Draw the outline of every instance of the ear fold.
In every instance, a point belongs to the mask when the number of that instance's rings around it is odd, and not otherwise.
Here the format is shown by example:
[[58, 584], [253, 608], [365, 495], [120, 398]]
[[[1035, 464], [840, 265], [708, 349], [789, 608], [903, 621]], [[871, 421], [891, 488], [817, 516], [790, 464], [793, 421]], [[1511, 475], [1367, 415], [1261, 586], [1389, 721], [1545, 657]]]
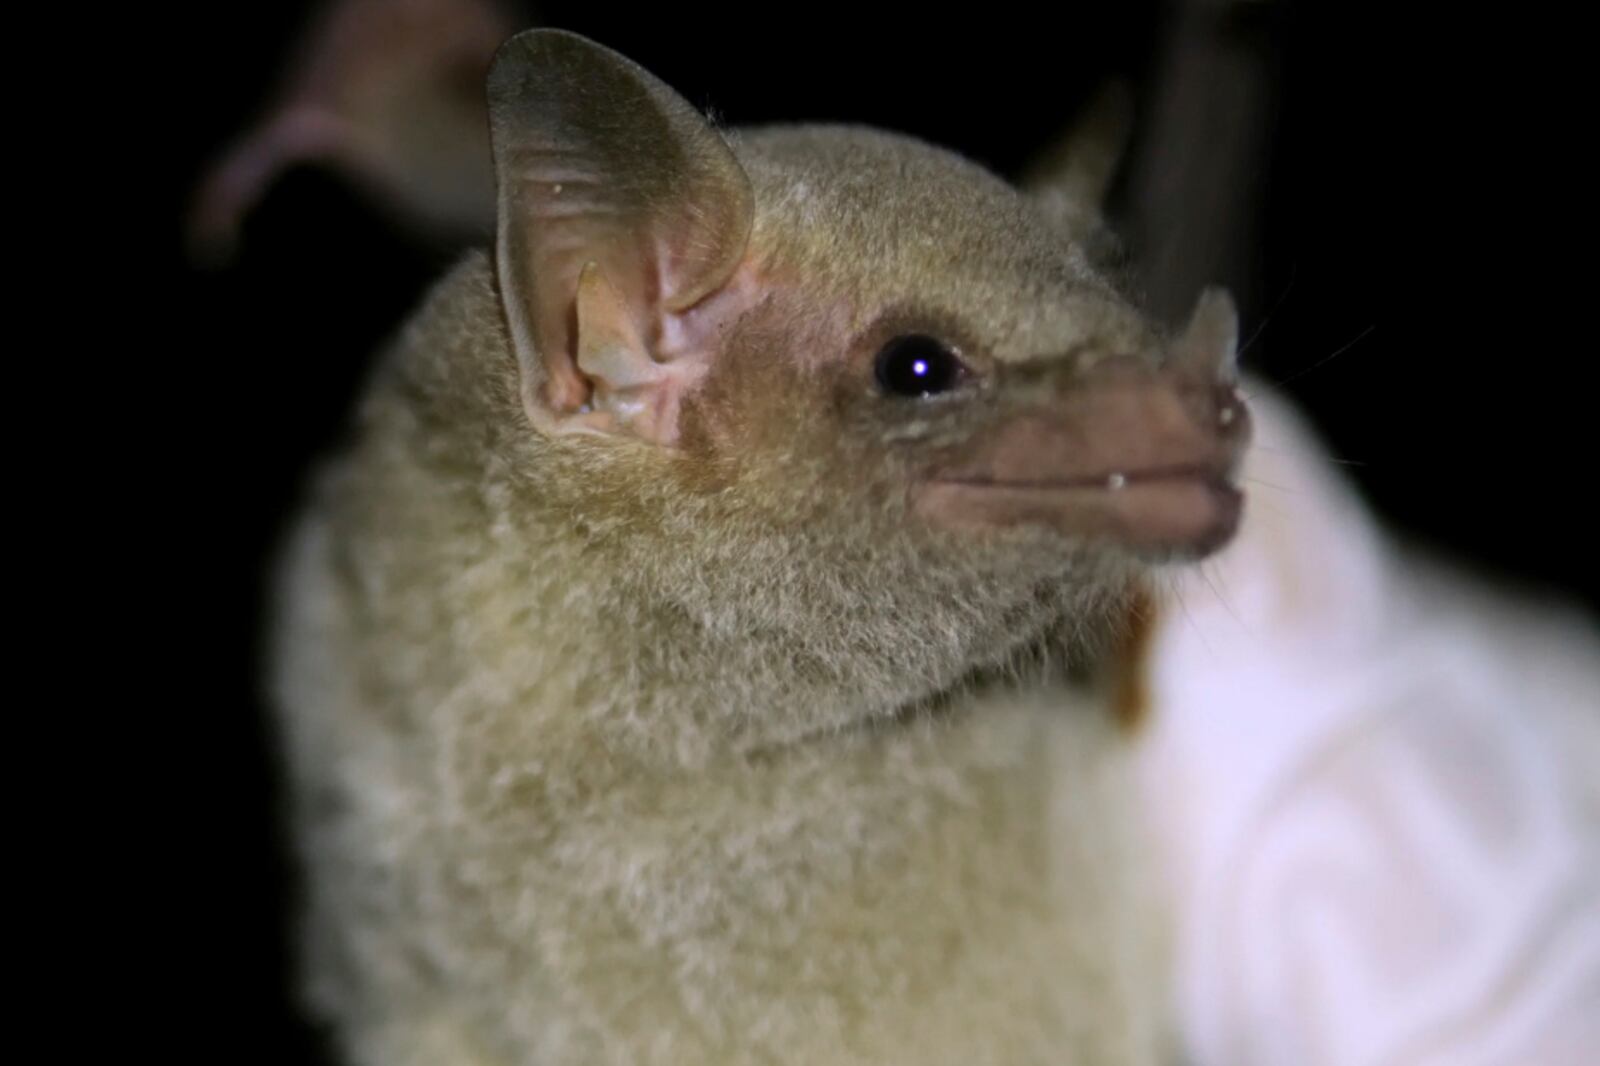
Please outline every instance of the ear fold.
[[512, 38], [497, 53], [489, 75], [490, 126], [498, 191], [497, 265], [501, 294], [522, 371], [523, 399], [531, 419], [545, 431], [627, 432], [659, 443], [672, 443], [677, 398], [698, 375], [707, 350], [678, 342], [669, 353], [661, 341], [673, 318], [726, 285], [743, 254], [754, 216], [751, 183], [724, 141], [685, 99], [628, 59], [572, 33], [535, 29]]
[[1131, 136], [1133, 113], [1132, 92], [1123, 81], [1110, 82], [1095, 95], [1065, 135], [1025, 171], [1019, 185], [1071, 234], [1084, 239], [1095, 236], [1102, 226], [1101, 213], [1106, 195], [1118, 172]]

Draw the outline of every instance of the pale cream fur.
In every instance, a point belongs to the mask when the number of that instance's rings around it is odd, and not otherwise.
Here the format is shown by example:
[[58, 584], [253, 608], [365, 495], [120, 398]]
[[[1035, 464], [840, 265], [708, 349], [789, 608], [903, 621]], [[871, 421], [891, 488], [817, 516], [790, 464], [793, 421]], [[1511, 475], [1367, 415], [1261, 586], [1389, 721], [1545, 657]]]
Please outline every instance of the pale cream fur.
[[[899, 535], [899, 505], [854, 514], [840, 472], [806, 450], [826, 435], [821, 404], [752, 432], [716, 487], [689, 492], [700, 473], [633, 441], [540, 435], [529, 424], [488, 258], [475, 253], [441, 284], [376, 371], [349, 448], [323, 470], [282, 566], [274, 661], [311, 891], [306, 939], [313, 1001], [355, 1061], [368, 1066], [787, 1063], [1137, 1066], [1161, 1061], [1159, 965], [1128, 775], [1129, 749], [1093, 686], [1072, 678], [1112, 633], [1138, 568], [1037, 533], [964, 544]], [[912, 142], [866, 131], [805, 130], [747, 135], [735, 144], [758, 194], [750, 268], [789, 292], [788, 333], [818, 328], [793, 308], [809, 298], [845, 332], [910, 296], [964, 322], [1000, 360], [1091, 350], [1151, 351], [1158, 337], [1041, 212], [977, 167]], [[796, 358], [777, 385], [803, 386], [809, 370]], [[844, 503], [812, 512], [834, 483]]]

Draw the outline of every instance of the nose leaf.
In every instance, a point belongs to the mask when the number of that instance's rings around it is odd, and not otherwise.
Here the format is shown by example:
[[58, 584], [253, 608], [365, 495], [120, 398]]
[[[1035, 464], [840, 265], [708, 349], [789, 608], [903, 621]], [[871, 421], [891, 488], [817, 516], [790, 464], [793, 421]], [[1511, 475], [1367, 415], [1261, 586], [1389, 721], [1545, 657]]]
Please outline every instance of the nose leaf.
[[1233, 300], [1224, 288], [1210, 287], [1202, 291], [1186, 326], [1171, 347], [1170, 367], [1180, 372], [1208, 379], [1222, 385], [1233, 385], [1237, 380], [1238, 317]]

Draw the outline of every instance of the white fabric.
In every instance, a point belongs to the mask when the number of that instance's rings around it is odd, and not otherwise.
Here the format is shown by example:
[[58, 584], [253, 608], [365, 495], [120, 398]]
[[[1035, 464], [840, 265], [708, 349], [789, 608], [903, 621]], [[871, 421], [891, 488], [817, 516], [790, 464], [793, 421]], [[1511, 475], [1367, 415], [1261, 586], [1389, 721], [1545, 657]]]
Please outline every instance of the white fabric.
[[1214, 562], [1176, 584], [1154, 646], [1155, 719], [1146, 738], [1144, 780], [1178, 897], [1178, 1006], [1187, 1050], [1196, 1066], [1593, 1066], [1600, 1063], [1600, 635], [1591, 619], [1496, 592], [1405, 554], [1382, 537], [1298, 423], [1270, 396], [1254, 396], [1258, 445], [1246, 469], [1247, 518], [1237, 542]]

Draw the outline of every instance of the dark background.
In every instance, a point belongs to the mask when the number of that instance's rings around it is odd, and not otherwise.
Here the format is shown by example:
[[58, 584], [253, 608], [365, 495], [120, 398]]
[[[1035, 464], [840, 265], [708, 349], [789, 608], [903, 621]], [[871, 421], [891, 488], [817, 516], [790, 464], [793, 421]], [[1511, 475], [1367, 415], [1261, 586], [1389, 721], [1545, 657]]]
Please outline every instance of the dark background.
[[[1246, 337], [1260, 329], [1245, 366], [1297, 396], [1379, 510], [1404, 533], [1484, 571], [1600, 604], [1588, 508], [1594, 495], [1593, 392], [1586, 382], [1593, 344], [1566, 323], [1585, 306], [1587, 274], [1555, 265], [1570, 221], [1538, 160], [1525, 101], [1444, 23], [1429, 26], [1431, 45], [1389, 63], [1395, 17], [1341, 3], [1258, 5], [1241, 32], [1272, 72], [1271, 148], [1256, 170], [1259, 241], [1230, 283], [1240, 298]], [[410, 238], [340, 177], [308, 168], [288, 173], [249, 221], [237, 260], [222, 270], [191, 266], [179, 238], [184, 204], [204, 166], [264, 108], [312, 5], [296, 2], [195, 6], [176, 36], [151, 53], [151, 64], [184, 88], [143, 142], [141, 163], [160, 172], [159, 215], [170, 223], [159, 269], [133, 283], [154, 283], [174, 317], [144, 434], [157, 447], [172, 520], [162, 523], [177, 579], [163, 592], [199, 620], [182, 651], [194, 697], [177, 707], [170, 773], [186, 800], [162, 826], [182, 854], [170, 889], [187, 936], [183, 995], [197, 1052], [220, 1039], [274, 1062], [318, 1062], [317, 1040], [292, 1008], [287, 934], [293, 879], [276, 818], [281, 795], [255, 669], [264, 565], [311, 459], [333, 441], [370, 355], [457, 251]], [[1014, 175], [1111, 73], [1147, 80], [1170, 24], [1166, 4], [1111, 3], [908, 16], [806, 5], [682, 10], [646, 18], [596, 4], [543, 4], [539, 23], [581, 31], [631, 56], [727, 123], [811, 119], [862, 122], [916, 133]]]

